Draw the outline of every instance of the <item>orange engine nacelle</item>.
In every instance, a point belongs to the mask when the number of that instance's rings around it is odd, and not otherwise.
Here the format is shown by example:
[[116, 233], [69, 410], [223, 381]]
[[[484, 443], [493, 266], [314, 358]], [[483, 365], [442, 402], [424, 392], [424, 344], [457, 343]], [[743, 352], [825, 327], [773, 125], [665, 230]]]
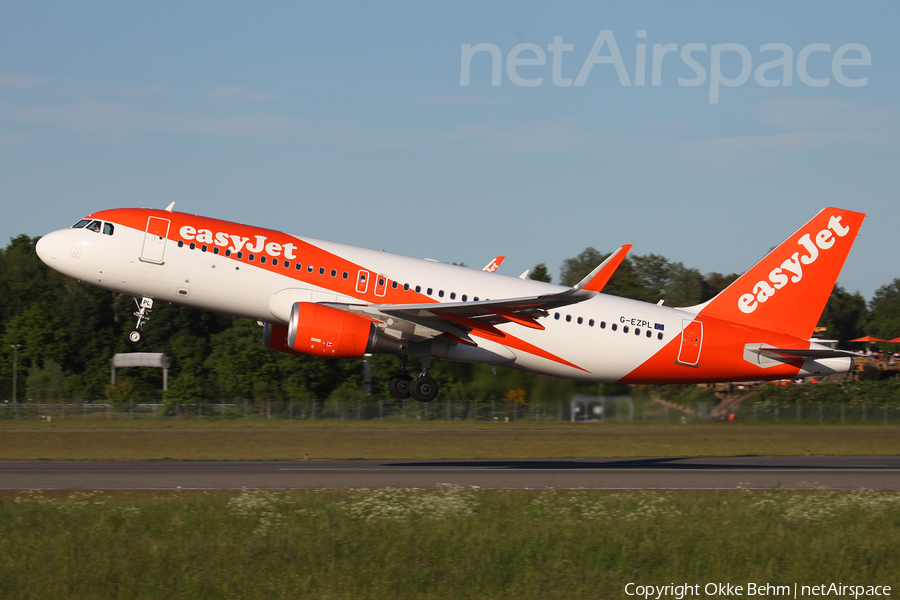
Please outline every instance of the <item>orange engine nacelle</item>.
[[[341, 310], [309, 302], [296, 302], [292, 308], [287, 333], [285, 350], [301, 354], [334, 358], [362, 358], [374, 337], [374, 327], [371, 319]], [[281, 344], [278, 340], [269, 339], [267, 345], [271, 346]]]

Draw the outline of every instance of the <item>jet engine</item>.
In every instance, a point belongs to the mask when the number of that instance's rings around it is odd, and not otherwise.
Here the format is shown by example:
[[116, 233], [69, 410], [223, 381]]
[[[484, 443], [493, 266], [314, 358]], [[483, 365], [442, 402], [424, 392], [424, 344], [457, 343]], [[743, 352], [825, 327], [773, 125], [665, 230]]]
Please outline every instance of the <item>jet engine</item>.
[[281, 352], [333, 358], [360, 358], [367, 353], [393, 353], [398, 354], [405, 351], [404, 343], [381, 333], [370, 318], [327, 306], [308, 302], [296, 302], [292, 307], [288, 326], [270, 323], [265, 326], [263, 342], [268, 347]]

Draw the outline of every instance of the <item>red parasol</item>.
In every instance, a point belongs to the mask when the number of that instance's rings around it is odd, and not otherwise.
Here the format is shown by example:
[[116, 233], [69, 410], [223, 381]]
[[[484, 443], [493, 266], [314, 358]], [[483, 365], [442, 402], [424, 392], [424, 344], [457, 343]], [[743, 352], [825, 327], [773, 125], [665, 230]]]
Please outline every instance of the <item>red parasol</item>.
[[890, 343], [900, 343], [900, 337], [889, 340], [887, 341]]
[[884, 342], [884, 340], [870, 336], [865, 336], [855, 339], [848, 341], [850, 342]]

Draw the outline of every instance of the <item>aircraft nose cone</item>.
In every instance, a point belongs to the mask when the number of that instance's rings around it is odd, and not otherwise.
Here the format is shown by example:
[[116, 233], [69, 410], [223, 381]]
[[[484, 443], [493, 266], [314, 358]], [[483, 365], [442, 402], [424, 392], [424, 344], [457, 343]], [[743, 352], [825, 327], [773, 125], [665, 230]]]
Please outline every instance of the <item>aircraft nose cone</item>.
[[57, 254], [58, 241], [57, 237], [52, 232], [40, 238], [35, 246], [35, 250], [42, 262], [51, 267], [55, 267], [55, 262]]

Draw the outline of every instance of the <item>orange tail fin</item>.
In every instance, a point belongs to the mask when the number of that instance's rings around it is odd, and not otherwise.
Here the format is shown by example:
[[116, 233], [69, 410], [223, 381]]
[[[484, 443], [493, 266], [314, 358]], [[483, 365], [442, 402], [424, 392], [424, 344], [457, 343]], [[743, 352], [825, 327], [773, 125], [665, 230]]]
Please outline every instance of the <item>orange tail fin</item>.
[[700, 305], [700, 315], [719, 318], [751, 326], [778, 331], [803, 339], [809, 339], [823, 311], [866, 214], [835, 208], [825, 208], [742, 276], [705, 305]]

